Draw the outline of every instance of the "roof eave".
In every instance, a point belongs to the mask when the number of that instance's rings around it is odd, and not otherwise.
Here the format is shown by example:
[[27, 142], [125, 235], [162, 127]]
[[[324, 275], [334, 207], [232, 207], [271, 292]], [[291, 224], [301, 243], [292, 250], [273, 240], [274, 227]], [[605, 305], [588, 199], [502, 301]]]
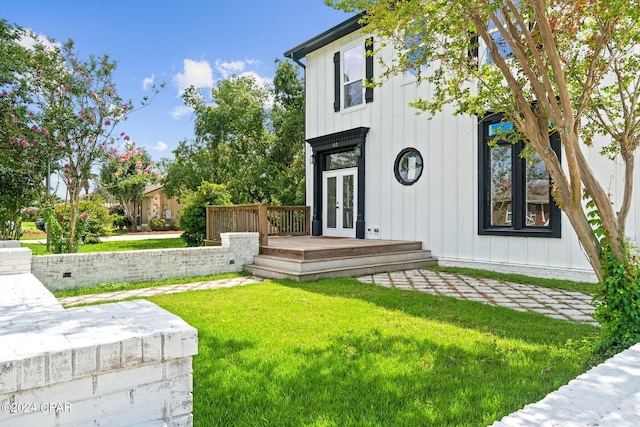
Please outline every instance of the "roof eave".
[[363, 27], [363, 25], [359, 22], [366, 12], [362, 12], [345, 21], [303, 43], [284, 53], [284, 56], [297, 62], [303, 58], [309, 53], [321, 48]]

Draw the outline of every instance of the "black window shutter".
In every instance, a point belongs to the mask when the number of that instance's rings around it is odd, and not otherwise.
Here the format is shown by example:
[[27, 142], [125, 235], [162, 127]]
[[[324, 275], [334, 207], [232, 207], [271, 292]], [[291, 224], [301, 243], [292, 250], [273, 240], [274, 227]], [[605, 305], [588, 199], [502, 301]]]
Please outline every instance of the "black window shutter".
[[340, 111], [341, 105], [341, 79], [340, 52], [336, 52], [334, 55], [334, 111], [336, 112]]
[[[373, 38], [369, 38], [365, 44], [366, 57], [365, 55], [365, 75], [367, 83], [371, 83], [373, 79], [373, 66], [374, 60], [373, 55]], [[373, 87], [366, 86], [365, 91], [365, 99], [366, 103], [373, 102]]]

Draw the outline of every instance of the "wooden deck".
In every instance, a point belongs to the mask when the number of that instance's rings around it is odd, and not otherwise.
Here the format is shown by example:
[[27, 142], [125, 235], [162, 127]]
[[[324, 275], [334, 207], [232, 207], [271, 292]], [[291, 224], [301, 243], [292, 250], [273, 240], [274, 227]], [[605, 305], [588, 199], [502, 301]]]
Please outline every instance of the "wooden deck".
[[312, 280], [325, 277], [352, 277], [358, 275], [415, 268], [436, 263], [429, 251], [422, 249], [422, 242], [408, 241], [376, 240], [302, 236], [293, 237], [269, 237], [267, 246], [260, 246], [261, 254], [254, 258], [254, 263], [244, 267], [256, 275], [269, 278], [288, 278], [294, 280]]
[[422, 242], [344, 238], [301, 236], [294, 237], [270, 237], [267, 246], [261, 246], [261, 254], [301, 261], [352, 257], [418, 250], [422, 250]]

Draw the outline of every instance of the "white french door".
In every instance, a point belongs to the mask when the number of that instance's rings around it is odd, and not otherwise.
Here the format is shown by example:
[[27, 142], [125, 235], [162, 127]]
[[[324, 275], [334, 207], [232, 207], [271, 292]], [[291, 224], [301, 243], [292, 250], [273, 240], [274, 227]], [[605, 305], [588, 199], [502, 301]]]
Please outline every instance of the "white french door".
[[332, 170], [323, 172], [323, 204], [324, 208], [323, 223], [323, 235], [328, 236], [356, 238], [355, 217], [357, 210], [357, 168], [348, 168], [344, 169]]

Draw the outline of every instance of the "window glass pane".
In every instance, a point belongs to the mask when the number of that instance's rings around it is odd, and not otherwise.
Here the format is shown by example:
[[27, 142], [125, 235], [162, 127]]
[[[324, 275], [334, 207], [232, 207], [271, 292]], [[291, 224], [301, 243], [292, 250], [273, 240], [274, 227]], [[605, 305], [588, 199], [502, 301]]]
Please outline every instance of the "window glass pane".
[[[422, 41], [423, 37], [419, 30], [414, 30], [412, 26], [409, 32], [405, 35], [404, 44], [407, 51], [407, 60], [412, 64], [422, 60], [425, 55], [426, 49]], [[412, 67], [406, 71], [406, 77], [414, 76], [418, 74], [418, 68]], [[425, 72], [428, 68], [428, 64], [422, 64], [420, 67], [420, 73]]]
[[345, 108], [348, 107], [363, 104], [363, 99], [362, 80], [345, 85]]
[[342, 200], [343, 211], [342, 226], [346, 229], [352, 229], [354, 226], [354, 181], [354, 175], [345, 175], [343, 178], [343, 202]]
[[550, 199], [550, 181], [549, 174], [544, 163], [541, 159], [537, 152], [530, 160], [526, 160], [526, 199], [527, 209], [525, 223], [526, 226], [534, 226], [549, 227]]
[[503, 134], [513, 130], [514, 127], [513, 122], [502, 122], [498, 123], [494, 123], [489, 125], [488, 128], [489, 132], [489, 136], [495, 136], [499, 134]]
[[327, 156], [327, 169], [330, 170], [342, 169], [352, 167], [356, 167], [358, 159], [354, 151], [352, 150], [338, 153], [334, 153]]
[[501, 145], [491, 150], [490, 168], [491, 174], [490, 205], [491, 225], [512, 225], [513, 218], [512, 205], [512, 145]]
[[362, 104], [363, 102], [363, 91], [364, 67], [364, 45], [358, 45], [344, 52], [343, 81], [344, 79], [344, 104], [345, 108]]
[[327, 228], [336, 228], [336, 207], [337, 197], [336, 193], [337, 189], [336, 182], [337, 184], [337, 177], [329, 177], [327, 180]]
[[[500, 55], [504, 58], [508, 58], [513, 56], [513, 51], [499, 31], [496, 27], [493, 20], [489, 20], [487, 28], [498, 48]], [[487, 46], [486, 55], [488, 64], [494, 63], [493, 59], [490, 52], [489, 48]], [[504, 17], [501, 11], [497, 11], [497, 17], [500, 22], [504, 23]], [[520, 0], [515, 0], [514, 3], [519, 10], [520, 7]]]
[[394, 167], [394, 172], [397, 180], [404, 185], [412, 185], [420, 178], [423, 168], [423, 160], [421, 155], [415, 148], [407, 148], [400, 152], [396, 159]]
[[344, 82], [347, 83], [364, 79], [364, 45], [359, 45], [344, 51]]

